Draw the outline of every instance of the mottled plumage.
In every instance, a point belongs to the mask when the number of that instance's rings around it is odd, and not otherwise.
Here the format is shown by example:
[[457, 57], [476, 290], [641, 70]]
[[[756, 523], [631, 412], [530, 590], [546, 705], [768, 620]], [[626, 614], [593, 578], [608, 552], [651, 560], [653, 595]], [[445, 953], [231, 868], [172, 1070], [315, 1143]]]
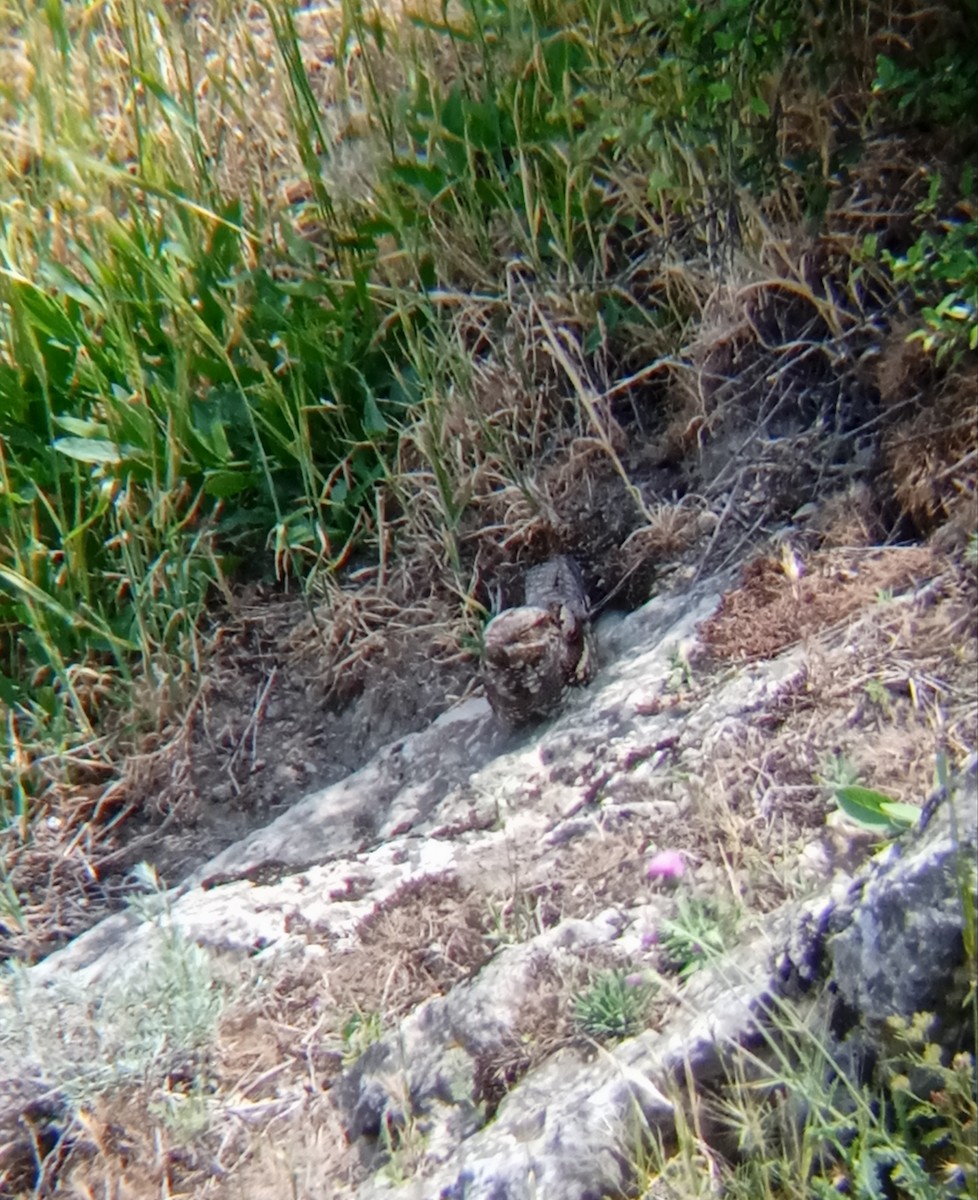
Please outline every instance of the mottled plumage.
[[526, 604], [502, 612], [486, 627], [483, 672], [487, 694], [494, 711], [511, 725], [521, 725], [547, 716], [557, 707], [567, 687], [590, 683], [596, 664], [586, 598], [579, 570], [571, 558], [558, 557], [528, 571], [526, 582]]

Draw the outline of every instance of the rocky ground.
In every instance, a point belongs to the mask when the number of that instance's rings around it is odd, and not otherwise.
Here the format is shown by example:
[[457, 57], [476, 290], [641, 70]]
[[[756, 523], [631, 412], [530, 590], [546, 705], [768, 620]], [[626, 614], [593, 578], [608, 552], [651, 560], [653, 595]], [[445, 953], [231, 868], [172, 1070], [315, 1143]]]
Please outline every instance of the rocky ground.
[[[743, 567], [679, 583], [629, 614], [607, 613], [597, 621], [601, 668], [591, 687], [572, 693], [555, 719], [520, 733], [505, 729], [478, 693], [450, 707], [428, 727], [386, 743], [362, 768], [312, 793], [193, 871], [177, 888], [149, 892], [6, 984], [3, 1073], [6, 1188], [91, 1196], [111, 1180], [117, 1195], [367, 1197], [583, 1197], [621, 1194], [641, 1157], [634, 1111], [653, 1129], [675, 1131], [675, 1074], [687, 1060], [708, 1076], [771, 987], [773, 959], [838, 906], [879, 838], [840, 821], [830, 784], [856, 781], [915, 804], [930, 793], [938, 753], [951, 768], [965, 764], [976, 742], [974, 567], [932, 545], [806, 549], [801, 537]], [[622, 1026], [602, 1017], [599, 987], [633, 986], [636, 1009]], [[819, 945], [808, 954], [806, 990], [830, 974]], [[908, 1017], [928, 997], [914, 992]]]

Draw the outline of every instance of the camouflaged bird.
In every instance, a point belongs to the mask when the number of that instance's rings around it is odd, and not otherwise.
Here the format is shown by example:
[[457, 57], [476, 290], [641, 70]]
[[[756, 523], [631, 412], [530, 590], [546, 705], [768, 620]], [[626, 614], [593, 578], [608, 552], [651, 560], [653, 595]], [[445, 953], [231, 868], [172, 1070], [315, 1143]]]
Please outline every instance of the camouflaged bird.
[[486, 626], [482, 670], [488, 699], [495, 713], [512, 726], [523, 725], [550, 715], [558, 706], [568, 687], [587, 685], [596, 671], [596, 654], [585, 591], [579, 567], [573, 559], [561, 555], [527, 571], [524, 605], [503, 611]]

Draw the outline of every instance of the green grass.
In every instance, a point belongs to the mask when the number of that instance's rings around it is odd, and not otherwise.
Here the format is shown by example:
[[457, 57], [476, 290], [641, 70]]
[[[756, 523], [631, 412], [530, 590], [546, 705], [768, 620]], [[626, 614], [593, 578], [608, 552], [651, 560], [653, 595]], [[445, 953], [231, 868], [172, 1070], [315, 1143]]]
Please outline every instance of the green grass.
[[781, 1001], [772, 1010], [761, 1050], [738, 1052], [725, 1080], [677, 1098], [677, 1145], [654, 1145], [637, 1160], [640, 1194], [668, 1198], [722, 1195], [727, 1200], [828, 1200], [841, 1195], [866, 1200], [969, 1200], [978, 1187], [975, 1133], [978, 1128], [974, 1056], [965, 1051], [952, 1053], [930, 1040], [932, 1018], [920, 1013], [911, 1021], [891, 1021], [885, 1052], [863, 1080], [846, 1052], [806, 1014]]
[[[823, 220], [830, 184], [876, 130], [907, 121], [930, 76], [948, 77], [944, 40], [932, 33], [914, 64], [876, 60], [889, 18], [861, 6], [805, 7], [782, 0], [724, 0], [697, 6], [674, 0], [536, 0], [528, 5], [485, 0], [415, 9], [402, 20], [349, 0], [328, 21], [270, 0], [261, 15], [229, 5], [83, 4], [26, 0], [0, 17], [23, 45], [7, 66], [0, 243], [0, 820], [26, 838], [40, 796], [71, 790], [80, 758], [110, 765], [139, 729], [157, 725], [184, 702], [199, 673], [202, 619], [243, 568], [308, 589], [331, 578], [355, 549], [385, 553], [390, 520], [404, 545], [435, 544], [465, 612], [473, 609], [464, 542], [478, 494], [514, 485], [531, 509], [545, 505], [528, 466], [546, 450], [584, 435], [620, 466], [603, 391], [630, 372], [684, 371], [709, 294], [733, 272], [748, 276], [780, 224]], [[958, 225], [938, 226], [941, 204], [972, 203], [972, 181], [958, 172], [955, 194], [933, 187], [913, 244], [889, 247], [883, 264], [862, 256], [853, 275], [877, 278], [927, 325], [965, 327], [975, 259]], [[495, 346], [539, 405], [509, 423], [484, 405]], [[849, 139], [832, 136], [841, 97], [864, 108]], [[961, 19], [949, 10], [935, 19], [945, 34]]]
[[[185, 71], [208, 71], [187, 58], [189, 41], [163, 7], [104, 10], [97, 36], [79, 9], [48, 5], [33, 12], [29, 43], [40, 48], [38, 75], [17, 114], [26, 130], [40, 124], [51, 151], [30, 161], [18, 195], [0, 207], [0, 430], [0, 696], [8, 713], [8, 744], [32, 745], [5, 772], [2, 803], [7, 819], [26, 820], [32, 791], [48, 782], [29, 767], [40, 751], [92, 739], [103, 724], [103, 707], [121, 702], [136, 675], [180, 689], [195, 664], [195, 639], [206, 601], [239, 561], [261, 556], [269, 573], [303, 574], [343, 557], [369, 517], [371, 490], [384, 473], [392, 415], [409, 403], [410, 378], [398, 340], [399, 313], [371, 291], [369, 247], [345, 246], [343, 263], [329, 273], [315, 269], [313, 248], [294, 236], [289, 253], [275, 243], [289, 231], [258, 196], [220, 196], [209, 163], [221, 144], [209, 145], [189, 87], [169, 91]], [[121, 42], [122, 77], [113, 81], [130, 98], [126, 163], [105, 156], [90, 103], [96, 64], [111, 41]]]

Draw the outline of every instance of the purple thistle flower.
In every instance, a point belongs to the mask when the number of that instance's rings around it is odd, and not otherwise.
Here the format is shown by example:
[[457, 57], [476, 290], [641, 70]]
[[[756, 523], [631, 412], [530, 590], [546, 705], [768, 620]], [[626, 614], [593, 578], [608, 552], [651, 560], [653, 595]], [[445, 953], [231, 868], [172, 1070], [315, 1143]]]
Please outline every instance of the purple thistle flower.
[[681, 854], [674, 850], [665, 850], [657, 853], [651, 858], [646, 867], [647, 878], [651, 881], [659, 881], [673, 883], [682, 877], [685, 871], [685, 863]]

